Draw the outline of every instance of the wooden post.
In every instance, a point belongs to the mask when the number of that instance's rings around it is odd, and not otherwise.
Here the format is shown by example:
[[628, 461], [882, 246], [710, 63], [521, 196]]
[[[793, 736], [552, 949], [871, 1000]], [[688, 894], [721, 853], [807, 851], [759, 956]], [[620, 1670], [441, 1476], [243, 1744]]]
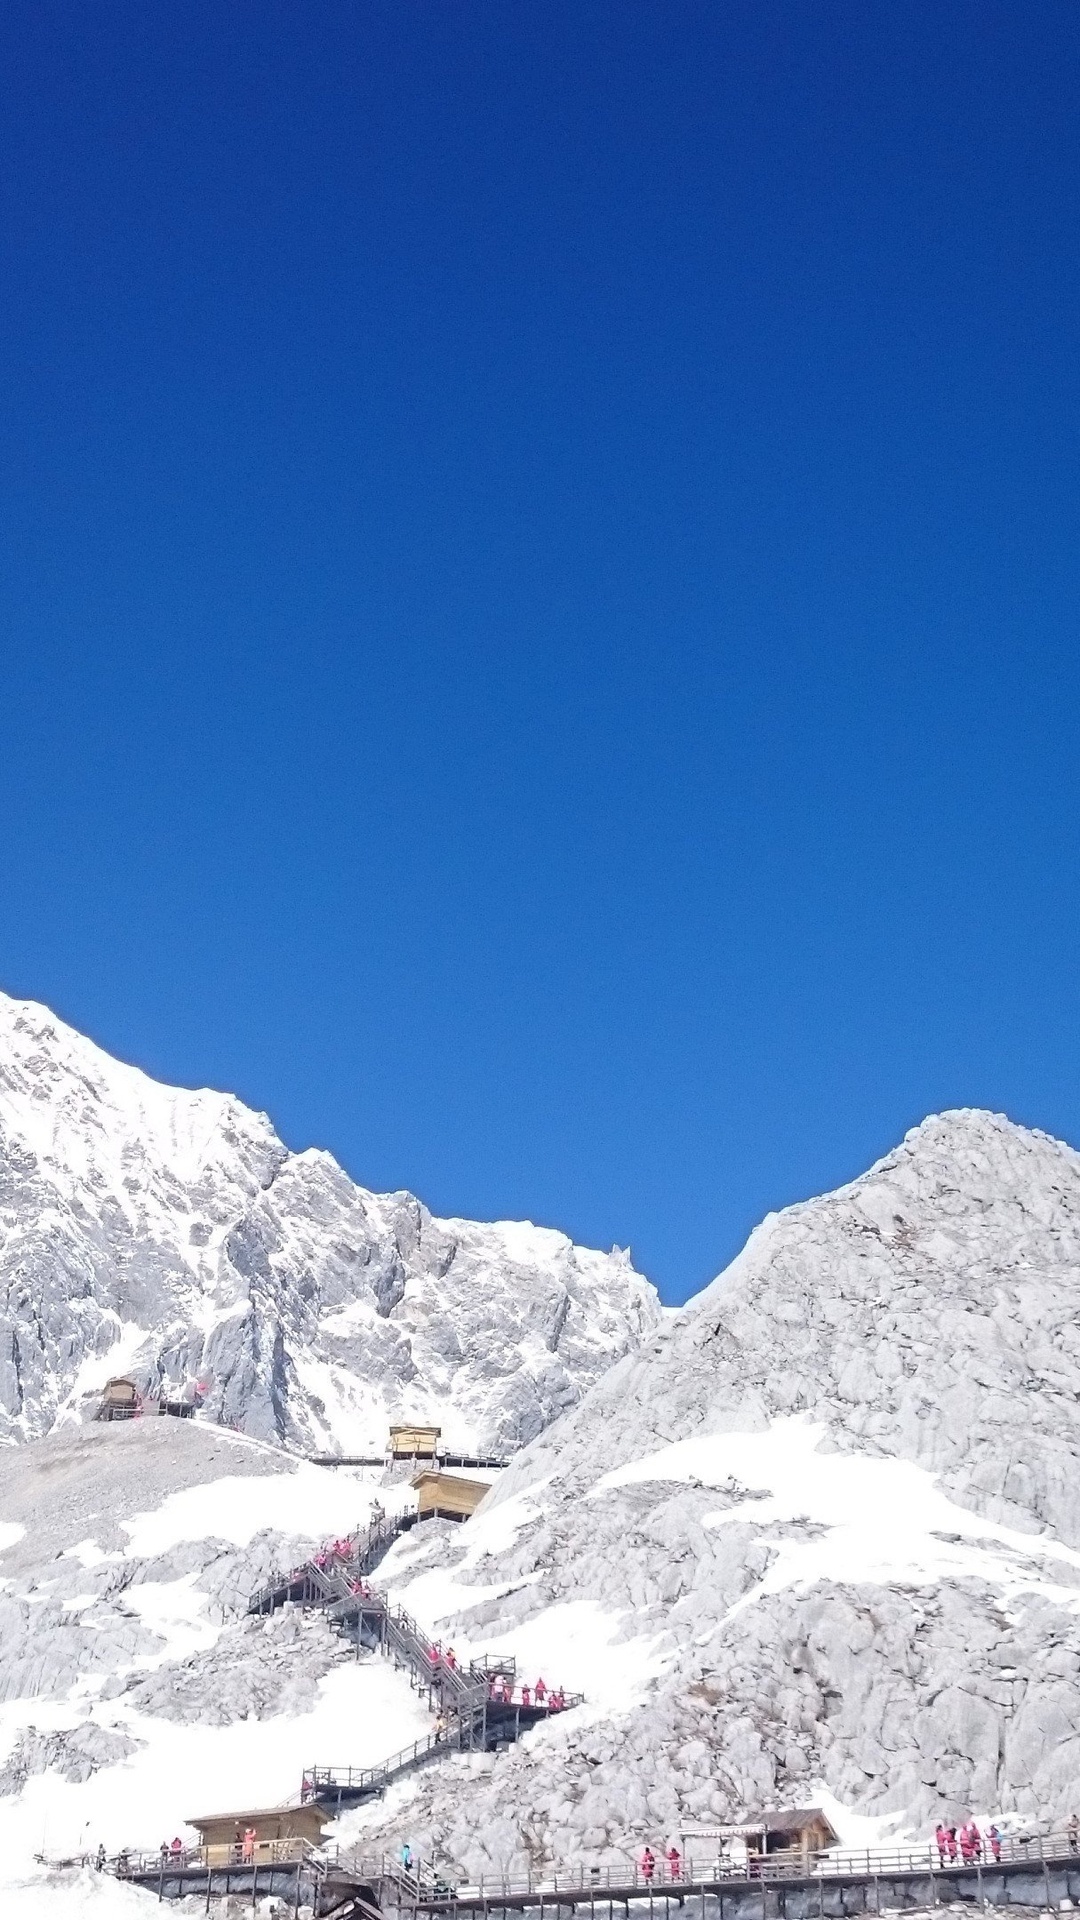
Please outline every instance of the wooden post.
[[159, 1877], [158, 1896], [159, 1904], [163, 1899], [163, 1888], [165, 1864], [165, 1856], [163, 1854], [159, 1856]]
[[296, 1870], [293, 1910], [294, 1920], [298, 1919], [300, 1904], [301, 1882], [302, 1859], [298, 1858]]
[[252, 1871], [252, 1912], [253, 1920], [256, 1913], [257, 1878], [258, 1868], [253, 1858]]

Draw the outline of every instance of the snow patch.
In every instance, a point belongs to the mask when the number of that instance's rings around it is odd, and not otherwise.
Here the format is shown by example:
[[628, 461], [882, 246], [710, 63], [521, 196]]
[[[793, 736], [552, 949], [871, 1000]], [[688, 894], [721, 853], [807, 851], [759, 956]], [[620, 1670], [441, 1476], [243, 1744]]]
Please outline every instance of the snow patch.
[[130, 1586], [124, 1593], [124, 1605], [165, 1641], [164, 1659], [183, 1659], [212, 1647], [220, 1636], [221, 1629], [206, 1619], [207, 1595], [194, 1586], [197, 1575], [193, 1573], [171, 1582], [146, 1582]]
[[736, 1612], [760, 1595], [824, 1580], [840, 1584], [931, 1584], [947, 1578], [979, 1578], [1008, 1591], [1037, 1590], [1057, 1604], [1080, 1610], [1078, 1585], [1049, 1582], [1033, 1562], [1051, 1560], [1080, 1572], [1080, 1553], [1045, 1535], [1025, 1534], [993, 1523], [947, 1499], [930, 1473], [907, 1460], [821, 1450], [828, 1429], [800, 1414], [775, 1421], [766, 1431], [704, 1435], [680, 1441], [604, 1475], [590, 1491], [590, 1498], [632, 1483], [668, 1480], [714, 1487], [729, 1486], [738, 1496], [731, 1507], [704, 1516], [703, 1525], [714, 1528], [750, 1522], [763, 1526], [805, 1522], [828, 1529], [822, 1537], [776, 1541], [776, 1557], [758, 1588], [737, 1603]]
[[322, 1468], [304, 1463], [290, 1472], [246, 1477], [228, 1476], [170, 1494], [158, 1509], [121, 1522], [130, 1537], [126, 1556], [150, 1559], [184, 1542], [217, 1539], [246, 1547], [258, 1532], [269, 1530], [308, 1537], [344, 1533], [367, 1520], [381, 1490], [373, 1476], [360, 1470]]

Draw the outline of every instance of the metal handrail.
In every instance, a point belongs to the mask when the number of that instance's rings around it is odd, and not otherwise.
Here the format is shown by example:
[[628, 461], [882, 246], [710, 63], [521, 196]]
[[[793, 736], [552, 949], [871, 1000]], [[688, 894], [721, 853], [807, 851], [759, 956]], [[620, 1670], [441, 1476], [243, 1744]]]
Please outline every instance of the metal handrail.
[[[682, 1859], [676, 1872], [660, 1854], [651, 1873], [644, 1872], [639, 1861], [622, 1865], [531, 1874], [524, 1880], [491, 1874], [465, 1884], [452, 1868], [414, 1861], [411, 1872], [417, 1888], [416, 1904], [440, 1909], [463, 1903], [554, 1894], [587, 1896], [598, 1891], [618, 1895], [699, 1890], [727, 1882], [849, 1879], [875, 1875], [976, 1873], [997, 1868], [1080, 1861], [1080, 1835], [1063, 1834], [1000, 1836], [1000, 1860], [988, 1848], [982, 1860], [940, 1859], [935, 1842], [908, 1849], [837, 1849], [804, 1854], [799, 1850], [748, 1856], [744, 1862], [723, 1858], [705, 1864], [692, 1858]], [[352, 1875], [374, 1879], [400, 1877], [401, 1869], [383, 1855], [382, 1860], [354, 1856], [348, 1868]]]
[[318, 1798], [322, 1791], [330, 1793], [374, 1793], [380, 1791], [394, 1777], [438, 1753], [454, 1749], [459, 1745], [460, 1728], [456, 1726], [431, 1735], [392, 1755], [385, 1762], [370, 1768], [309, 1767], [304, 1771], [300, 1799], [307, 1801]]
[[[352, 1549], [347, 1563], [359, 1576], [368, 1571], [373, 1558], [410, 1526], [415, 1517], [411, 1512], [383, 1515], [379, 1520], [357, 1528], [344, 1538]], [[309, 1583], [317, 1585], [338, 1569], [317, 1566], [313, 1555], [309, 1560], [287, 1572], [277, 1570], [249, 1598], [247, 1611], [254, 1614], [269, 1610], [287, 1596], [291, 1588]]]

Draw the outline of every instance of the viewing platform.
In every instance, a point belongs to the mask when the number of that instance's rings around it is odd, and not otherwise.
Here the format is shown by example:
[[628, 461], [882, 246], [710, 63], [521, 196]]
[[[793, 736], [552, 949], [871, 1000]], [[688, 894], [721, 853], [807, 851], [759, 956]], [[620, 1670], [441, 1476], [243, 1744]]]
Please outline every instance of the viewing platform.
[[215, 1859], [215, 1848], [185, 1849], [180, 1855], [125, 1855], [111, 1867], [117, 1878], [154, 1893], [160, 1901], [201, 1898], [208, 1908], [212, 1900], [234, 1898], [255, 1906], [259, 1899], [277, 1899], [294, 1915], [305, 1907], [319, 1920], [333, 1914], [337, 1920], [381, 1920], [387, 1909], [379, 1900], [385, 1877], [373, 1885], [361, 1871], [339, 1863], [333, 1856], [321, 1858], [303, 1843], [281, 1843], [261, 1857], [246, 1862], [240, 1858]]
[[556, 1871], [520, 1879], [485, 1876], [475, 1883], [454, 1882], [451, 1873], [420, 1869], [409, 1886], [381, 1878], [377, 1860], [354, 1863], [378, 1887], [381, 1906], [411, 1915], [503, 1917], [531, 1912], [552, 1917], [588, 1912], [591, 1920], [617, 1920], [617, 1916], [699, 1920], [849, 1920], [849, 1916], [945, 1906], [1006, 1907], [1056, 1911], [1062, 1901], [1080, 1902], [1080, 1855], [1066, 1834], [1025, 1839], [1001, 1839], [1001, 1858], [969, 1864], [940, 1861], [935, 1847], [900, 1850], [835, 1850], [809, 1860], [802, 1852], [752, 1855], [744, 1862], [687, 1860], [674, 1875], [660, 1856], [650, 1877], [637, 1866]]
[[395, 1466], [422, 1466], [440, 1469], [450, 1468], [503, 1469], [508, 1465], [510, 1456], [449, 1448], [442, 1444], [441, 1427], [412, 1424], [391, 1426], [385, 1451], [378, 1455], [370, 1454], [362, 1455], [322, 1452], [309, 1456], [314, 1464], [329, 1467], [387, 1468]]

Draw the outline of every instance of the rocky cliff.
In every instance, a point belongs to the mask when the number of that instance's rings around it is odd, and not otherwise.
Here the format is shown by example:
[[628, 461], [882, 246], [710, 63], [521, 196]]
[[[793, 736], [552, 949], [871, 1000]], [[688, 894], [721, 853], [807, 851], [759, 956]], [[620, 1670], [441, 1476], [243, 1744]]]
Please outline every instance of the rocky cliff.
[[531, 1438], [659, 1322], [657, 1294], [618, 1249], [608, 1255], [577, 1247], [565, 1235], [526, 1224], [438, 1220], [410, 1193], [375, 1195], [355, 1185], [327, 1152], [287, 1152], [267, 1119], [226, 1094], [168, 1088], [115, 1061], [41, 1007], [0, 997], [0, 1439], [29, 1439], [87, 1411], [108, 1374], [128, 1373], [149, 1391], [203, 1384], [206, 1417], [250, 1434], [305, 1450], [381, 1451], [390, 1417], [435, 1419], [459, 1448], [510, 1449]]
[[431, 1551], [418, 1538], [396, 1552], [397, 1590], [461, 1644], [509, 1645], [592, 1696], [593, 1714], [534, 1736], [464, 1808], [434, 1775], [396, 1818], [369, 1817], [381, 1838], [398, 1833], [479, 1869], [532, 1857], [613, 1858], [642, 1839], [830, 1793], [848, 1810], [916, 1831], [940, 1812], [1064, 1817], [1080, 1796], [1080, 1156], [1059, 1143], [988, 1114], [963, 1112], [932, 1118], [851, 1186], [766, 1219], [729, 1270], [516, 1460], [465, 1537]]

